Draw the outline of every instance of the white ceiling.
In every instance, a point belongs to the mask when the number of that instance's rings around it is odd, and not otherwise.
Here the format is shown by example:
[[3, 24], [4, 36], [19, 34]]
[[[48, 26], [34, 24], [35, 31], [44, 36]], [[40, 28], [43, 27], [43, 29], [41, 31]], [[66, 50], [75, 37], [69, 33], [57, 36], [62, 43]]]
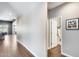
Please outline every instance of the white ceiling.
[[15, 16], [14, 11], [16, 13], [10, 5], [6, 2], [0, 2], [0, 20], [9, 21], [13, 21], [11, 20], [15, 19], [15, 18], [16, 14]]
[[[38, 6], [36, 5], [39, 5], [39, 2], [9, 2], [10, 6], [14, 9], [15, 9], [16, 12], [17, 10], [18, 15], [21, 15], [19, 16], [29, 14], [34, 10], [36, 10], [34, 9]], [[64, 2], [48, 2], [48, 9], [51, 9], [56, 7], [60, 5], [66, 3]]]
[[59, 5], [66, 3], [64, 2], [48, 2], [48, 9], [52, 9], [58, 6], [61, 6]]
[[[38, 7], [36, 6], [41, 4], [38, 2], [10, 2], [6, 3], [8, 2], [2, 3], [1, 1], [0, 6], [0, 19], [6, 19], [10, 18], [10, 19], [14, 18], [12, 15], [16, 16], [27, 15], [33, 12], [34, 11], [36, 11], [34, 10]], [[48, 9], [51, 9], [56, 7], [64, 3], [65, 2], [48, 2]]]
[[16, 10], [19, 15], [24, 15], [29, 14], [36, 8], [39, 3], [31, 2], [9, 2], [9, 3], [12, 7], [12, 8]]

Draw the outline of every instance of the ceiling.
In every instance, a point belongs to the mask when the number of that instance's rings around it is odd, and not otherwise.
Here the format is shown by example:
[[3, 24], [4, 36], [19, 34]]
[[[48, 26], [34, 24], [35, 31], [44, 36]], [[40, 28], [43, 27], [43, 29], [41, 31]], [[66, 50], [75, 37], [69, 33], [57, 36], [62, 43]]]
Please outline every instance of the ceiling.
[[34, 3], [30, 2], [9, 2], [10, 6], [12, 6], [12, 8], [16, 10], [19, 15], [23, 15], [30, 14], [34, 9], [35, 11], [35, 9], [39, 3], [32, 2]]
[[[41, 4], [38, 2], [27, 2], [29, 3], [25, 2], [9, 2], [10, 6], [17, 12], [17, 14], [21, 15], [24, 14], [22, 15], [29, 14], [34, 10], [36, 10], [34, 9], [38, 6], [37, 5]], [[66, 3], [64, 2], [48, 2], [48, 8], [49, 10], [58, 6], [61, 6], [59, 5]]]
[[65, 3], [66, 2], [48, 2], [48, 8], [49, 10], [61, 5]]
[[14, 20], [16, 15], [14, 14], [16, 13], [10, 5], [6, 2], [0, 2], [0, 20], [9, 21], [13, 21], [13, 18]]
[[[25, 2], [10, 2], [6, 3], [8, 2], [2, 3], [1, 1], [0, 6], [0, 19], [7, 19], [5, 20], [15, 18], [17, 16], [25, 15], [29, 15], [29, 14], [34, 12], [32, 11], [35, 11], [37, 7], [37, 5], [42, 5], [40, 3], [34, 2], [27, 2], [29, 3]], [[48, 8], [49, 10], [58, 6], [62, 4], [64, 4], [64, 2], [48, 2]], [[14, 18], [14, 16], [15, 16], [15, 17]]]

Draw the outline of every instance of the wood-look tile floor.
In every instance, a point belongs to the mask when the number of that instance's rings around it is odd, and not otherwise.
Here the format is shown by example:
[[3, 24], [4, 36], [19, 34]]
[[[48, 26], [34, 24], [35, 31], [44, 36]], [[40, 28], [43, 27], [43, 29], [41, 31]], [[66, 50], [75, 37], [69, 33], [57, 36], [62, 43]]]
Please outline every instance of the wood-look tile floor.
[[17, 42], [16, 35], [7, 35], [3, 38], [5, 39], [3, 40], [0, 39], [0, 57], [33, 57], [33, 55], [26, 49], [19, 43]]

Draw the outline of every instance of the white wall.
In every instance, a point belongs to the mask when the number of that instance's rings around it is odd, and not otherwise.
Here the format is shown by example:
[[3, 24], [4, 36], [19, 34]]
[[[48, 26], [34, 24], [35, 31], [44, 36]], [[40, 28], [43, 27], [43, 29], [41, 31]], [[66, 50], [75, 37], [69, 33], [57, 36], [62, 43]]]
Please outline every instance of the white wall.
[[[19, 18], [19, 20], [17, 20], [17, 32], [18, 40], [24, 44], [26, 47], [27, 45], [27, 47], [31, 52], [33, 54], [36, 56], [41, 57], [47, 56], [47, 50], [45, 49], [47, 49], [46, 45], [47, 35], [47, 4], [46, 3], [42, 3], [38, 2], [40, 3], [32, 3], [37, 5], [33, 5], [37, 7], [33, 8], [33, 11], [31, 13], [29, 12], [31, 14], [24, 15]], [[32, 4], [31, 3], [29, 4], [28, 2], [28, 6]], [[23, 13], [27, 11], [28, 10], [24, 11], [23, 12]]]
[[66, 30], [65, 25], [65, 21], [66, 19], [75, 18], [79, 18], [79, 12], [78, 14], [79, 10], [79, 3], [75, 3], [77, 2], [73, 3], [66, 3], [60, 6], [53, 9], [49, 10], [49, 18], [51, 18], [51, 19], [56, 16], [62, 16], [62, 46], [63, 52], [69, 55], [74, 56], [78, 56], [79, 58], [79, 46], [78, 48], [79, 42], [79, 30]]

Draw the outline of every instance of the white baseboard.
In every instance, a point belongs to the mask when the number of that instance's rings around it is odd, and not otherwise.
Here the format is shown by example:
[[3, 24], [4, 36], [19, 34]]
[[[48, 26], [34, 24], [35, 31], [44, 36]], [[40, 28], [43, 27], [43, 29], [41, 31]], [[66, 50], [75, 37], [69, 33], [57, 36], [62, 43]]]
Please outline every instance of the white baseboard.
[[16, 41], [18, 42], [22, 45], [30, 52], [36, 57], [38, 57], [35, 53], [30, 50], [24, 43], [19, 40]]
[[66, 53], [62, 52], [61, 51], [62, 54], [68, 57], [74, 57]]

